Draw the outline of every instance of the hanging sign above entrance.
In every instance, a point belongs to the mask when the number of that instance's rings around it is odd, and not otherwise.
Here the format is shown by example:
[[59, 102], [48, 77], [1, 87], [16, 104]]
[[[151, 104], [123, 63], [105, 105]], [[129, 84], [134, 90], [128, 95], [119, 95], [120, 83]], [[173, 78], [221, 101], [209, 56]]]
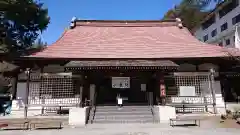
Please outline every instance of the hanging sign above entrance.
[[130, 77], [112, 77], [112, 88], [130, 88]]

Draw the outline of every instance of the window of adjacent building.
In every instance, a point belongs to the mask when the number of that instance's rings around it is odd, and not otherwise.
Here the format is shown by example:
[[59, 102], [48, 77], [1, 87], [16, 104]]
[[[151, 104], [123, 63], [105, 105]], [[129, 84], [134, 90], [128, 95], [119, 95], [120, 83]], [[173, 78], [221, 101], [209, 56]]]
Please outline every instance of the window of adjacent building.
[[221, 18], [237, 7], [239, 4], [238, 0], [232, 0], [232, 1], [223, 7], [219, 12], [219, 17]]
[[230, 39], [226, 39], [225, 43], [226, 41], [226, 45], [230, 45]]
[[228, 27], [228, 23], [227, 22], [222, 25], [221, 26], [221, 31], [223, 31], [227, 29]]
[[221, 42], [220, 41], [219, 46], [223, 46], [223, 43]]
[[210, 26], [215, 23], [216, 19], [215, 21], [216, 17], [214, 14], [213, 16], [206, 21], [202, 24], [202, 28], [203, 30], [208, 28]]
[[240, 23], [240, 14], [239, 14], [233, 18], [232, 19], [232, 24], [234, 25], [238, 23], [239, 21]]
[[203, 40], [204, 42], [208, 40], [208, 35], [205, 35], [203, 38]]
[[216, 29], [211, 32], [211, 36], [214, 37], [217, 35], [217, 29]]

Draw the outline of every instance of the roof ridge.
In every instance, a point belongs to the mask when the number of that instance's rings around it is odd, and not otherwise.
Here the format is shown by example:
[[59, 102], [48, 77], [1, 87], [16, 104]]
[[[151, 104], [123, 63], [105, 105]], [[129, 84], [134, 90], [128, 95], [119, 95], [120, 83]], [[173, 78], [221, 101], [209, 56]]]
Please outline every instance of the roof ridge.
[[102, 27], [156, 27], [163, 26], [161, 27], [168, 26], [178, 26], [178, 24], [182, 22], [177, 21], [179, 20], [173, 19], [170, 19], [166, 20], [75, 20], [75, 26], [85, 26]]
[[98, 20], [92, 19], [94, 20], [87, 19], [89, 20], [85, 19], [87, 20], [81, 19], [75, 21], [78, 22], [176, 22], [176, 19], [171, 19], [157, 20]]

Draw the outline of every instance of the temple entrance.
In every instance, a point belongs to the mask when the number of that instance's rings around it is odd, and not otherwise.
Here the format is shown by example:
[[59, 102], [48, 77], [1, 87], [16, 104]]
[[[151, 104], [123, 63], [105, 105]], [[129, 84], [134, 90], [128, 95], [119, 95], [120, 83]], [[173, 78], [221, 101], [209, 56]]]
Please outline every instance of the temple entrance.
[[[96, 102], [97, 105], [117, 105], [117, 96], [119, 95], [123, 100], [123, 105], [146, 105], [149, 103], [148, 100], [149, 99], [148, 94], [149, 91], [146, 89], [151, 88], [153, 88], [147, 85], [153, 85], [151, 84], [146, 84], [149, 83], [145, 81], [141, 78], [137, 76], [133, 76], [129, 77], [128, 76], [124, 77], [116, 77], [109, 75], [104, 77], [99, 85], [96, 90], [97, 93]], [[114, 78], [116, 82], [115, 83], [119, 83], [117, 79], [115, 78], [122, 78], [120, 79], [129, 78], [128, 82], [129, 83], [121, 84], [122, 82], [124, 83], [125, 80], [121, 81], [119, 85], [130, 85], [128, 86], [114, 86], [118, 84], [114, 84], [114, 83]]]
[[107, 77], [104, 77], [100, 84], [97, 88], [96, 93], [97, 91], [96, 104], [99, 105], [115, 105], [116, 103], [117, 90], [116, 89], [112, 89], [111, 84], [111, 78]]

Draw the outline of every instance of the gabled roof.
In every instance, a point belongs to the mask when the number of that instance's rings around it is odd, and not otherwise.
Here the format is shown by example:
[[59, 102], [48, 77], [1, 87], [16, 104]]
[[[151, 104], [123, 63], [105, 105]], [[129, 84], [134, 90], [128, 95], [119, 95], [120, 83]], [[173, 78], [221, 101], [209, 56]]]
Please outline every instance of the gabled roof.
[[[75, 22], [75, 27], [71, 29], [65, 31], [60, 39], [42, 51], [34, 54], [28, 57], [43, 58], [66, 58], [70, 59], [101, 58], [119, 58], [117, 59], [126, 58], [156, 58], [160, 59], [167, 58], [188, 58], [211, 57], [223, 57], [228, 56], [226, 49], [215, 45], [211, 45], [201, 42], [191, 35], [189, 31], [185, 28], [180, 28], [177, 21], [173, 20], [163, 21], [141, 21], [139, 20], [135, 21], [103, 20], [79, 20]], [[240, 55], [239, 51], [236, 52]]]
[[19, 67], [15, 65], [5, 61], [1, 61], [0, 64], [0, 73], [9, 72], [10, 72], [15, 70]]

